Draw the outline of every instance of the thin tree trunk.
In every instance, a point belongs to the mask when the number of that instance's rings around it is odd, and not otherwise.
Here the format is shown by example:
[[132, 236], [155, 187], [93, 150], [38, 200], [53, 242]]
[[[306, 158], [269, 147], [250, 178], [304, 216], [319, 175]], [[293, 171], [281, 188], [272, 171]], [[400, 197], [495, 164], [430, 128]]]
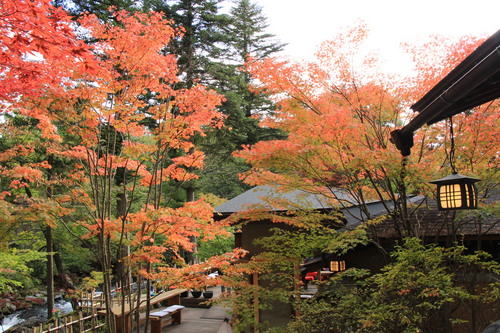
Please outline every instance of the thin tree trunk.
[[54, 285], [53, 262], [53, 249], [52, 228], [49, 226], [47, 226], [44, 234], [45, 234], [47, 253], [47, 261], [46, 265], [47, 269], [46, 283], [47, 293], [47, 317], [49, 320], [52, 318], [54, 307]]
[[[193, 243], [193, 248], [192, 252], [187, 252], [187, 263], [191, 265], [196, 263], [197, 243], [197, 237], [195, 236], [190, 236], [190, 242]], [[195, 189], [193, 185], [191, 184], [190, 183], [186, 189], [186, 200], [187, 202], [191, 202], [195, 200]]]
[[110, 252], [108, 252], [108, 244], [109, 240], [108, 237], [101, 233], [99, 243], [101, 255], [101, 261], [103, 269], [103, 276], [104, 280], [103, 287], [103, 293], [106, 306], [106, 320], [105, 318], [108, 333], [116, 333], [116, 328], [115, 315], [112, 310], [112, 299], [111, 294], [112, 280], [110, 256], [109, 257]]
[[[45, 231], [45, 235], [47, 247], [47, 265], [46, 263], [47, 271], [46, 283], [47, 285], [47, 316], [48, 320], [52, 319], [54, 308], [54, 268], [53, 259], [54, 247], [53, 242], [52, 227], [48, 224]], [[47, 199], [51, 200], [53, 196], [53, 189], [49, 186], [46, 191], [47, 195]], [[48, 181], [52, 180], [53, 176], [53, 168], [48, 168]], [[53, 155], [49, 155], [47, 160], [50, 166], [54, 165], [54, 159]]]
[[[132, 282], [132, 278], [131, 271], [127, 264], [125, 259], [129, 257], [130, 253], [130, 246], [126, 244], [129, 237], [126, 232], [122, 232], [122, 241], [120, 242], [117, 257], [118, 260], [116, 269], [117, 269], [118, 280], [122, 283], [122, 292], [130, 294], [131, 290], [129, 288]], [[127, 201], [127, 196], [126, 192], [117, 194], [117, 218], [123, 218], [127, 213], [128, 208]], [[122, 231], [125, 227], [126, 222], [125, 219], [122, 219]]]
[[[144, 332], [147, 333], [148, 331], [149, 325], [149, 321], [151, 302], [151, 280], [148, 278], [146, 281], [146, 321], [144, 327]], [[152, 263], [148, 262], [146, 268], [148, 274], [151, 273], [151, 264]]]
[[63, 262], [61, 257], [58, 251], [58, 247], [57, 245], [53, 243], [53, 249], [54, 253], [53, 258], [55, 266], [57, 270], [58, 275], [57, 275], [62, 285], [65, 289], [75, 289], [73, 282], [64, 268]]

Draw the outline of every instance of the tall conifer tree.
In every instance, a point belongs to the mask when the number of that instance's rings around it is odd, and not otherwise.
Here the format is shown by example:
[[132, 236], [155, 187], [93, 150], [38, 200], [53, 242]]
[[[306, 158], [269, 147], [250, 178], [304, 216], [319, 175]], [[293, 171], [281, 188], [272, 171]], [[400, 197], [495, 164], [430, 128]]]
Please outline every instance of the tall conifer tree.
[[[109, 16], [105, 9], [110, 5], [131, 11], [137, 10], [145, 12], [158, 11], [173, 21], [174, 25], [184, 30], [183, 36], [176, 39], [168, 47], [168, 53], [177, 54], [181, 81], [177, 84], [188, 88], [199, 82], [209, 86], [225, 96], [226, 101], [219, 109], [226, 115], [225, 128], [211, 131], [206, 138], [197, 138], [207, 156], [206, 166], [197, 185], [203, 193], [213, 193], [221, 197], [231, 198], [247, 189], [236, 176], [247, 169], [246, 163], [231, 157], [231, 153], [245, 145], [251, 145], [259, 141], [280, 138], [283, 133], [267, 128], [261, 128], [258, 124], [258, 116], [272, 114], [274, 106], [267, 97], [256, 94], [248, 89], [252, 77], [242, 69], [248, 56], [260, 59], [274, 55], [283, 49], [284, 44], [276, 41], [274, 35], [266, 32], [268, 25], [260, 7], [248, 0], [233, 0], [233, 5], [228, 14], [222, 12], [223, 0], [147, 0], [132, 2], [128, 0], [103, 0], [99, 2], [84, 0], [56, 0], [76, 14], [84, 10], [94, 13], [104, 20]], [[191, 182], [185, 186], [187, 192], [186, 199], [193, 200], [195, 185]]]
[[206, 74], [210, 65], [211, 59], [219, 57], [226, 40], [223, 29], [229, 22], [228, 15], [221, 13], [220, 8], [223, 0], [153, 0], [144, 3], [144, 10], [158, 11], [164, 13], [166, 17], [173, 20], [175, 26], [179, 27], [184, 30], [182, 37], [175, 40], [170, 46], [170, 52], [178, 55], [178, 63], [183, 85], [190, 87], [196, 82], [207, 83], [208, 79]]
[[221, 107], [221, 111], [226, 115], [225, 128], [211, 131], [204, 143], [204, 149], [208, 156], [203, 176], [200, 182], [203, 191], [214, 193], [222, 197], [230, 198], [248, 189], [238, 179], [237, 174], [248, 169], [245, 163], [230, 156], [233, 151], [240, 149], [242, 145], [252, 145], [259, 141], [282, 137], [283, 133], [267, 128], [259, 128], [258, 119], [263, 115], [267, 115], [273, 112], [274, 105], [267, 97], [254, 93], [248, 89], [252, 78], [243, 68], [249, 56], [260, 59], [275, 55], [283, 49], [284, 45], [276, 40], [274, 35], [265, 32], [268, 26], [266, 17], [262, 13], [262, 8], [248, 0], [236, 0], [230, 11], [230, 24], [224, 26], [224, 32], [226, 39], [225, 47], [221, 52], [219, 59], [213, 59], [207, 73], [210, 77], [212, 86], [219, 92], [225, 96], [226, 100]]
[[86, 13], [94, 14], [102, 20], [106, 22], [114, 19], [109, 10], [112, 7], [118, 10], [125, 10], [130, 12], [139, 11], [142, 7], [142, 3], [134, 0], [54, 0], [53, 3], [55, 7], [62, 7], [72, 15], [78, 17]]

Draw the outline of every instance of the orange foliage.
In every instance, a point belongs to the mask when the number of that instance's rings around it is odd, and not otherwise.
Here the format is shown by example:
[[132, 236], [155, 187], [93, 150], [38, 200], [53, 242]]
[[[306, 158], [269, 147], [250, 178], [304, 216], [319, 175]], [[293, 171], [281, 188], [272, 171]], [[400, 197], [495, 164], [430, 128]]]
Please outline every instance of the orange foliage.
[[[492, 101], [468, 112], [456, 115], [453, 118], [456, 150], [454, 163], [459, 173], [477, 177], [485, 181], [478, 183], [479, 187], [488, 187], [498, 182], [498, 175], [495, 171], [499, 164], [497, 150], [500, 145], [499, 134], [499, 109], [500, 105], [498, 101]], [[485, 36], [464, 36], [455, 41], [439, 36], [432, 36], [429, 41], [420, 45], [406, 45], [406, 49], [414, 56], [416, 67], [416, 76], [409, 80], [414, 90], [413, 102], [420, 98], [431, 88], [465, 58], [477, 48], [484, 40]], [[448, 159], [448, 155], [450, 148], [450, 140], [449, 121], [442, 121], [430, 127], [423, 128], [415, 133], [414, 139], [418, 163], [413, 166], [422, 174], [427, 174], [427, 180], [440, 178], [450, 173], [451, 169]]]
[[[360, 25], [341, 34], [333, 40], [325, 42], [316, 54], [317, 61], [299, 63], [269, 59], [257, 61], [251, 59], [246, 68], [256, 80], [255, 90], [272, 96], [278, 103], [277, 111], [263, 120], [261, 125], [281, 129], [288, 133], [288, 139], [260, 142], [234, 154], [252, 163], [252, 171], [241, 176], [250, 185], [277, 184], [331, 196], [330, 188], [344, 188], [360, 205], [369, 200], [397, 200], [398, 180], [401, 170], [401, 156], [389, 140], [391, 131], [405, 123], [408, 116], [408, 107], [481, 43], [481, 38], [464, 37], [457, 42], [446, 41], [442, 38], [436, 37], [422, 47], [406, 46], [407, 50], [415, 55], [417, 76], [401, 81], [377, 71], [377, 57], [370, 56], [365, 59], [356, 59], [367, 35], [366, 26]], [[477, 108], [470, 116], [463, 115], [457, 116], [456, 131], [464, 141], [459, 149], [462, 156], [457, 158], [469, 164], [466, 168], [470, 170], [480, 166], [484, 170], [498, 161], [489, 151], [495, 151], [498, 143], [498, 102], [488, 107]], [[407, 187], [414, 193], [429, 194], [429, 188], [425, 183], [443, 172], [444, 156], [442, 134], [449, 132], [438, 123], [433, 129], [424, 129], [415, 135], [416, 144], [407, 166]], [[482, 132], [479, 125], [482, 121], [485, 125]]]
[[49, 0], [19, 1], [12, 0], [4, 0], [0, 5], [0, 70], [1, 75], [0, 100], [12, 102], [21, 96], [31, 96], [36, 97], [44, 94], [49, 85], [53, 89], [61, 89], [59, 85], [66, 76], [70, 70], [89, 70], [94, 66], [86, 45], [75, 37], [71, 24], [71, 18], [63, 11], [52, 6]]
[[469, 36], [463, 36], [457, 40], [453, 40], [437, 35], [433, 35], [428, 38], [425, 43], [417, 44], [405, 44], [404, 48], [413, 58], [415, 64], [416, 74], [411, 80], [411, 88], [415, 91], [415, 98], [420, 98], [452, 70], [484, 41], [485, 37]]
[[[244, 158], [251, 162], [254, 168], [250, 175], [245, 175], [245, 180], [253, 184], [274, 183], [291, 185], [311, 191], [323, 192], [323, 186], [359, 189], [359, 185], [372, 177], [378, 178], [380, 169], [398, 167], [398, 157], [393, 148], [388, 142], [391, 125], [397, 124], [404, 105], [396, 88], [370, 75], [362, 75], [362, 70], [354, 71], [350, 56], [366, 36], [365, 26], [353, 30], [333, 41], [325, 43], [317, 54], [318, 61], [313, 63], [278, 62], [271, 59], [248, 63], [248, 69], [260, 84], [259, 89], [276, 96], [279, 108], [275, 115], [269, 117], [263, 122], [264, 126], [279, 127], [288, 133], [288, 139], [276, 141], [260, 142], [252, 147], [247, 147], [236, 155]], [[375, 194], [366, 190], [366, 195], [373, 198]], [[395, 155], [388, 159], [387, 149]]]
[[193, 289], [201, 289], [212, 286], [217, 286], [225, 283], [223, 277], [221, 276], [212, 277], [207, 274], [218, 269], [227, 272], [233, 270], [235, 266], [233, 264], [243, 257], [247, 253], [242, 249], [234, 249], [233, 251], [222, 255], [212, 257], [205, 262], [198, 264], [186, 266], [181, 268], [163, 267], [159, 268], [158, 272], [154, 274], [148, 274], [145, 270], [141, 272], [143, 274], [154, 280], [159, 281], [159, 286], [165, 288], [171, 287]]
[[[21, 1], [7, 0], [0, 4], [0, 95], [4, 111], [30, 121], [39, 128], [17, 128], [9, 123], [2, 126], [2, 133], [21, 133], [29, 138], [29, 144], [15, 144], [0, 155], [1, 175], [9, 179], [12, 191], [2, 191], [1, 198], [19, 196], [21, 186], [31, 195], [43, 195], [57, 186], [58, 192], [40, 202], [32, 199], [25, 211], [28, 220], [44, 221], [52, 226], [64, 215], [72, 213], [71, 207], [85, 207], [88, 214], [77, 223], [87, 229], [87, 238], [97, 237], [101, 243], [123, 241], [125, 233], [132, 236], [128, 243], [134, 252], [130, 258], [117, 258], [124, 261], [161, 264], [167, 250], [177, 255], [182, 249], [193, 250], [193, 245], [189, 237], [203, 235], [208, 238], [225, 233], [226, 224], [212, 221], [212, 207], [202, 201], [193, 202], [176, 209], [167, 207], [169, 200], [164, 189], [174, 180], [180, 183], [197, 177], [194, 171], [203, 167], [204, 154], [195, 147], [193, 137], [211, 126], [222, 126], [222, 115], [215, 109], [222, 101], [222, 96], [200, 85], [187, 89], [176, 89], [175, 84], [179, 81], [175, 54], [166, 54], [166, 45], [182, 32], [157, 13], [139, 13], [113, 12], [119, 24], [104, 24], [91, 14], [80, 19], [82, 33], [95, 41], [87, 45], [75, 37], [70, 17], [64, 12], [51, 6], [48, 0]], [[126, 201], [126, 209], [117, 213], [114, 208], [117, 191], [133, 201]], [[46, 157], [57, 159], [60, 167], [65, 164], [65, 171], [54, 168]], [[102, 255], [112, 247], [108, 244], [99, 249]]]

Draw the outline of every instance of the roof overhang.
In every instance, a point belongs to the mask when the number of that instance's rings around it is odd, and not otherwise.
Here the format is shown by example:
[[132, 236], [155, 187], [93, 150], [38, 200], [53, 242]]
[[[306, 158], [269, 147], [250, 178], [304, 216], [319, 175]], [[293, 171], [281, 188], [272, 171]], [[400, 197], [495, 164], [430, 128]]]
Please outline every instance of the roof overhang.
[[420, 113], [403, 128], [391, 132], [391, 140], [401, 152], [402, 156], [408, 156], [413, 145], [413, 133], [425, 124], [430, 125], [493, 100], [500, 97], [500, 29], [484, 42], [444, 78], [410, 108]]

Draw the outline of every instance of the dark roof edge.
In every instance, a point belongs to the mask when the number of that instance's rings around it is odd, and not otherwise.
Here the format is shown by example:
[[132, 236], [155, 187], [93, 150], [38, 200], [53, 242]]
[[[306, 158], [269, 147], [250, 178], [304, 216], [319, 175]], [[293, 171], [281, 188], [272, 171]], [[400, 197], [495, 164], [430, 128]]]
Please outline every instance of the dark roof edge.
[[[410, 108], [416, 111], [421, 112], [433, 104], [442, 94], [448, 103], [457, 97], [451, 96], [448, 101], [447, 95], [458, 95], [457, 90], [461, 95], [471, 90], [478, 85], [485, 79], [485, 75], [492, 76], [491, 69], [496, 67], [496, 71], [500, 70], [499, 66], [493, 67], [494, 63], [498, 65], [500, 57], [499, 44], [500, 46], [500, 29], [486, 40], [475, 50], [468, 56], [418, 101]], [[460, 84], [463, 78], [468, 78], [467, 82]], [[473, 83], [469, 80], [473, 77]]]
[[498, 30], [449, 73], [410, 108], [420, 113], [404, 127], [391, 131], [391, 142], [394, 143], [403, 156], [410, 156], [413, 145], [413, 133], [425, 124], [432, 124], [500, 97], [500, 30]]

